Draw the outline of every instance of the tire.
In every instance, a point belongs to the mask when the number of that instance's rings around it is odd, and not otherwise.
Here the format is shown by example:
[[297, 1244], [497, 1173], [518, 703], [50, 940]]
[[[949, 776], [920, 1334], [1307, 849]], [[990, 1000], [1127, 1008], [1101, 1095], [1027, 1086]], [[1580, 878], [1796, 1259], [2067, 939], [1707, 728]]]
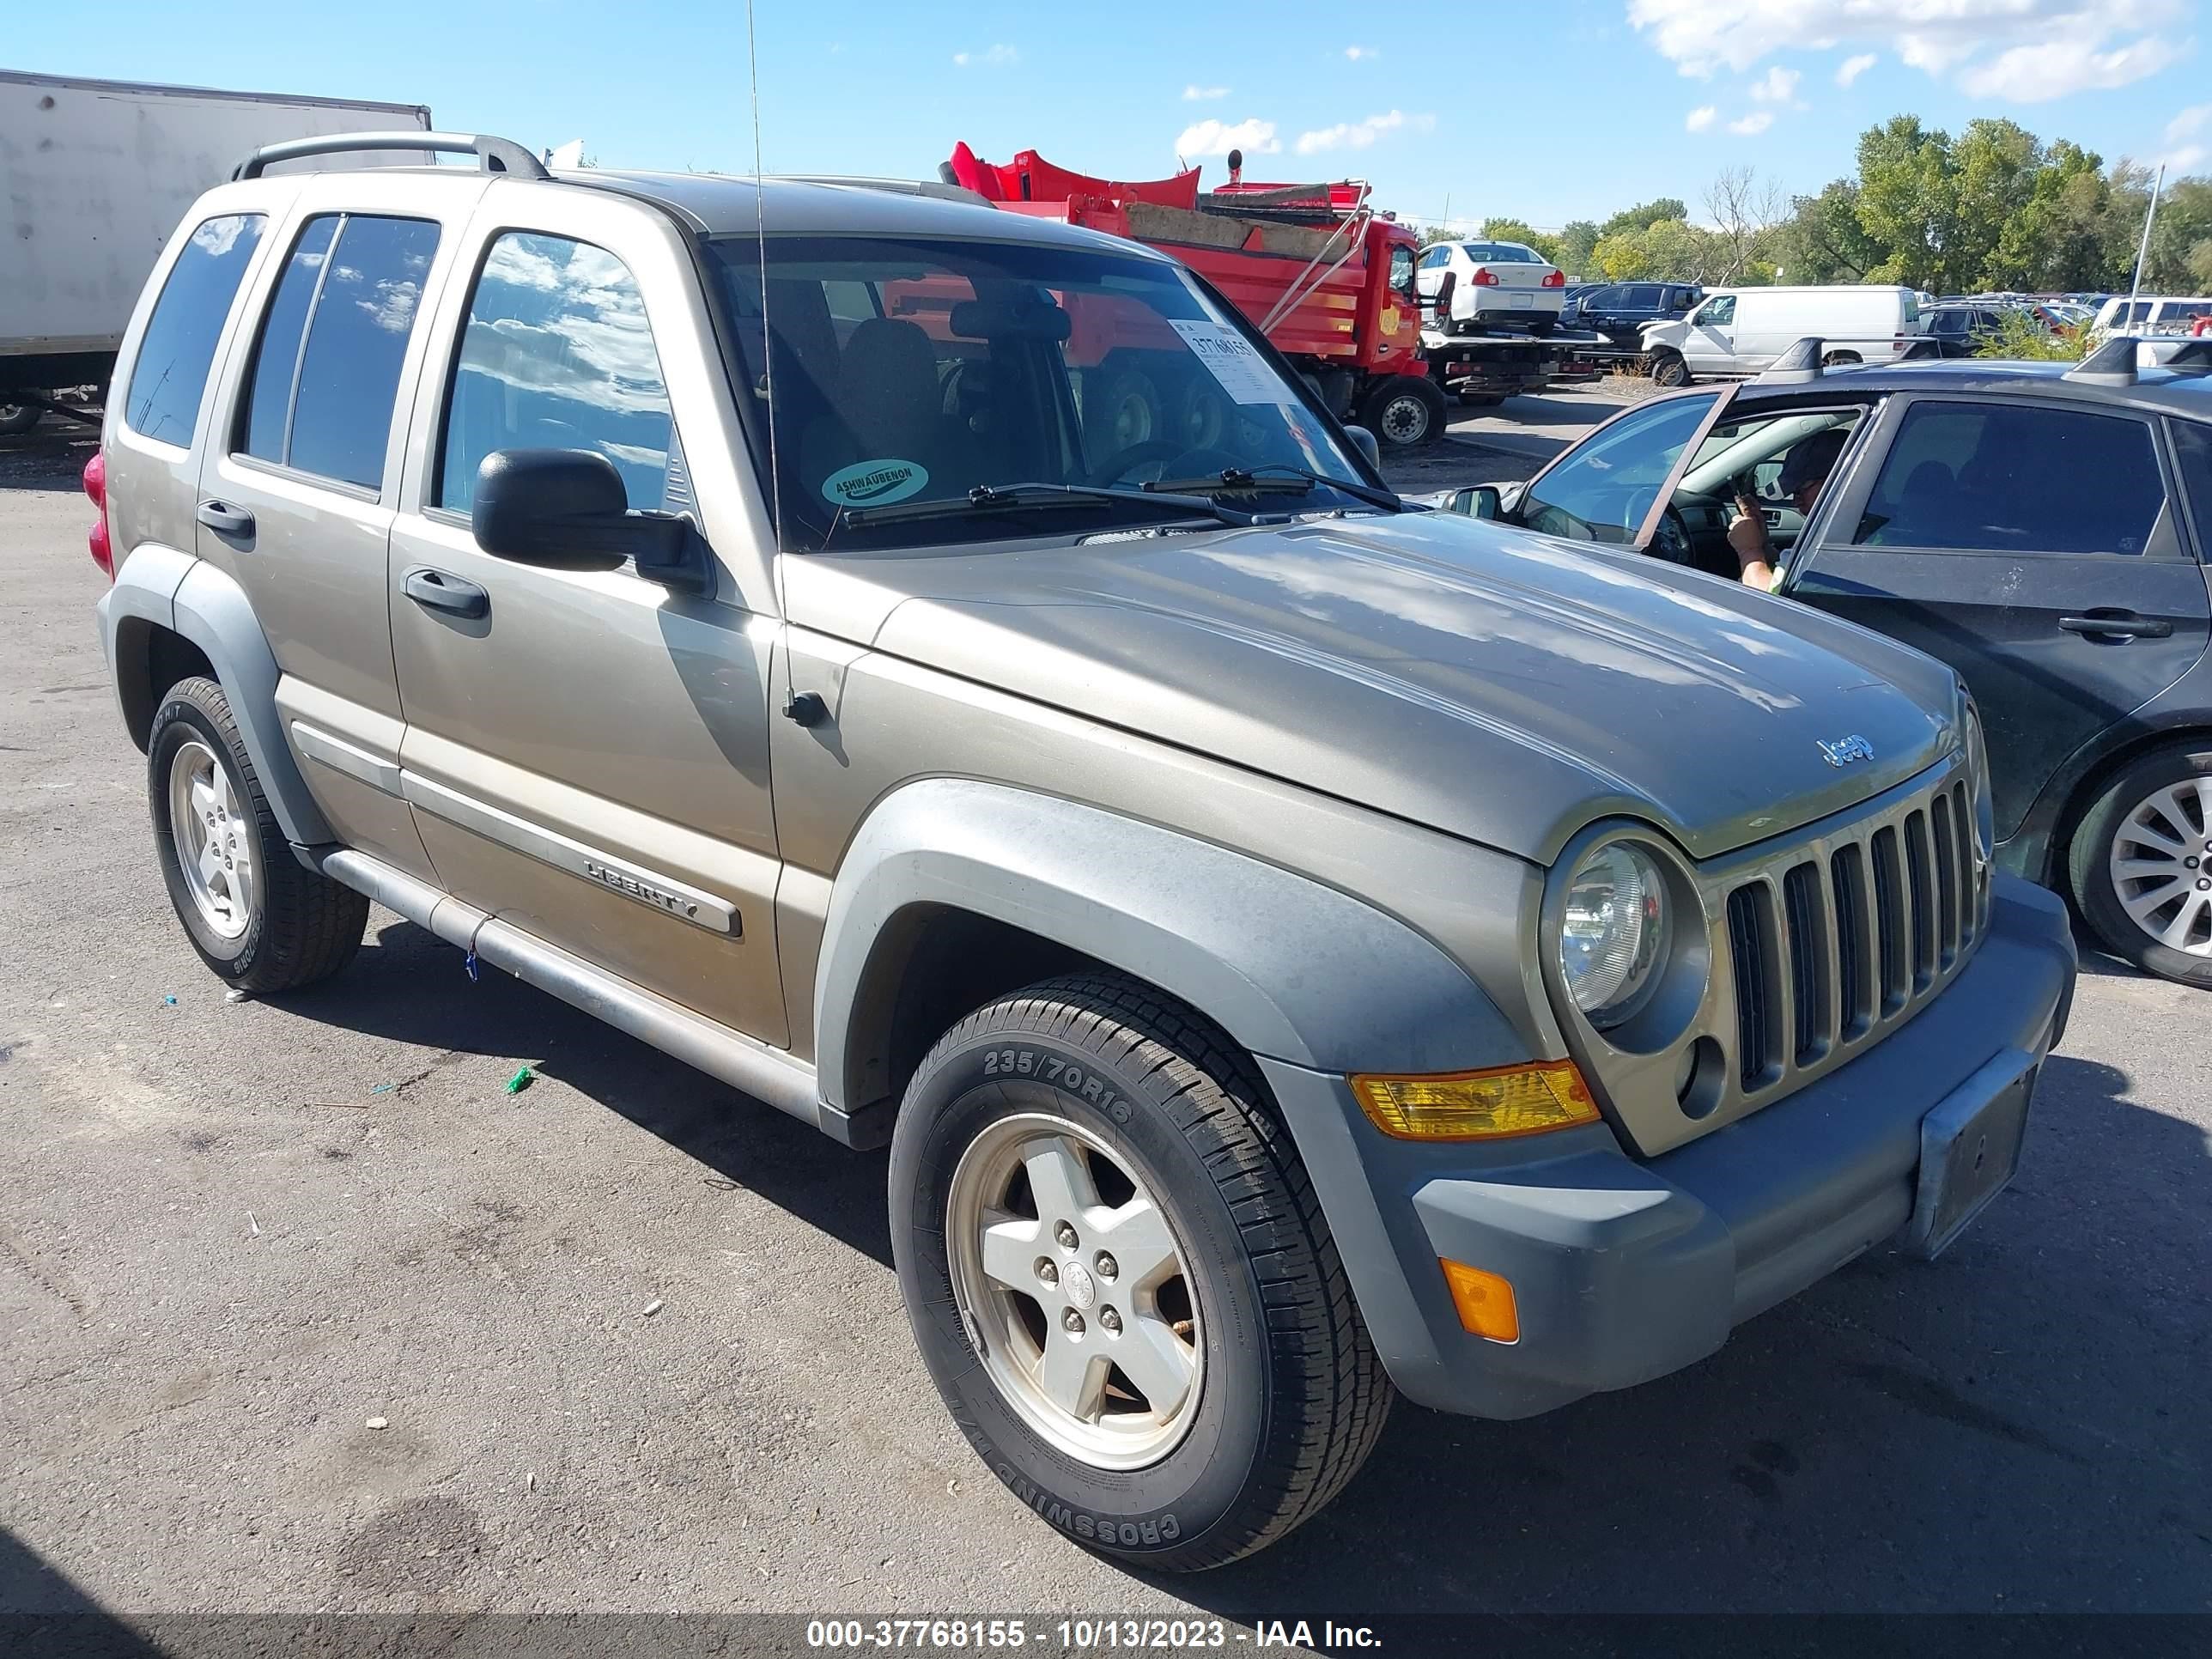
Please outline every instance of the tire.
[[1160, 393], [1152, 378], [1140, 370], [1123, 368], [1107, 375], [1094, 398], [1086, 392], [1084, 412], [1085, 434], [1095, 434], [1102, 447], [1099, 460], [1166, 434]]
[[1547, 338], [1553, 336], [1558, 325], [1556, 319], [1538, 320], [1531, 324], [1532, 331], [1537, 337]]
[[[149, 739], [149, 802], [159, 860], [174, 907], [196, 951], [208, 967], [233, 988], [263, 994], [297, 988], [334, 974], [350, 961], [362, 942], [369, 906], [366, 897], [300, 865], [271, 811], [222, 687], [197, 676], [170, 687], [155, 716]], [[179, 812], [193, 813], [196, 802], [215, 815], [212, 825], [224, 851], [234, 850], [218, 872], [185, 847], [197, 848], [204, 824], [179, 834]], [[184, 860], [188, 855], [208, 876], [188, 875]], [[193, 787], [204, 771], [204, 794]]]
[[38, 406], [0, 404], [0, 436], [12, 437], [27, 434], [42, 421], [45, 410]]
[[1441, 434], [1449, 413], [1443, 392], [1430, 380], [1407, 375], [1386, 377], [1362, 404], [1362, 424], [1373, 433], [1384, 451], [1415, 448]]
[[[2083, 815], [2069, 839], [2069, 871], [2073, 894], [2084, 917], [2108, 951], [2145, 971], [2182, 984], [2212, 990], [2212, 738], [2202, 736], [2149, 751], [2126, 764]], [[2123, 896], [2114, 866], [2117, 854], [2137, 867]], [[2138, 827], [2182, 846], [2175, 854], [2135, 834]], [[2171, 879], [2140, 867], [2169, 863], [2175, 867]], [[2154, 933], [2154, 927], [2169, 933], [2165, 939]]]
[[1671, 389], [1688, 386], [1692, 382], [1686, 362], [1680, 355], [1671, 352], [1654, 353], [1650, 360], [1650, 377], [1656, 386]]
[[[1372, 1451], [1395, 1395], [1362, 1324], [1314, 1188], [1249, 1059], [1205, 1019], [1133, 981], [1104, 974], [1043, 981], [973, 1013], [937, 1042], [908, 1086], [893, 1134], [890, 1171], [893, 1254], [915, 1337], [949, 1410], [984, 1462], [1024, 1504], [1086, 1548], [1149, 1570], [1196, 1571], [1228, 1563], [1277, 1540], [1333, 1500]], [[1105, 1259], [1116, 1233], [1066, 1176], [1069, 1158], [1127, 1218], [1153, 1217], [1153, 1245], [1125, 1250], [1127, 1267]], [[1077, 1396], [1098, 1415], [1079, 1417], [1044, 1398], [1044, 1366], [1063, 1340], [1075, 1345]], [[1004, 1246], [1020, 1290], [982, 1268], [987, 1239], [1009, 1227], [1030, 1229]], [[1047, 1211], [1093, 1230], [1068, 1247]], [[1159, 1376], [1185, 1389], [1164, 1416]], [[1060, 1189], [1079, 1193], [1072, 1207], [1040, 1196]], [[1109, 1324], [1118, 1281], [1127, 1315]], [[1032, 1187], [1027, 1170], [1061, 1171]]]

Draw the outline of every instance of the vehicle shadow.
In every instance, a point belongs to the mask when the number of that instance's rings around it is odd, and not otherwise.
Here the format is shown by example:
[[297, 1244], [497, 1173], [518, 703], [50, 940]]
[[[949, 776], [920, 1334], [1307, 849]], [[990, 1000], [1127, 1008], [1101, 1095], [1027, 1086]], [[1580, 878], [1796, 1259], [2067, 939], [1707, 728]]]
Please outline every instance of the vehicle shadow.
[[2212, 1607], [2212, 1442], [2200, 1430], [2211, 1267], [2201, 1197], [2212, 1169], [2201, 1129], [2124, 1097], [2129, 1080], [2112, 1068], [2060, 1055], [2045, 1063], [2021, 1176], [1960, 1243], [1935, 1265], [1881, 1249], [1739, 1330], [1722, 1352], [1680, 1375], [1520, 1423], [1478, 1423], [1401, 1406], [1371, 1462], [1338, 1503], [1288, 1540], [1246, 1562], [1159, 1585], [1235, 1620], [1358, 1613], [2205, 1611]]
[[5, 1527], [0, 1527], [0, 1649], [17, 1654], [107, 1659], [158, 1659], [161, 1648], [146, 1640]]
[[410, 921], [392, 921], [374, 930], [353, 965], [328, 982], [285, 995], [281, 1006], [302, 1018], [447, 1054], [532, 1057], [536, 1072], [566, 1084], [690, 1157], [722, 1179], [756, 1193], [887, 1267], [891, 1265], [886, 1193], [887, 1153], [849, 1151], [810, 1127], [571, 1007], [548, 994], [486, 965], [470, 981], [461, 951]]

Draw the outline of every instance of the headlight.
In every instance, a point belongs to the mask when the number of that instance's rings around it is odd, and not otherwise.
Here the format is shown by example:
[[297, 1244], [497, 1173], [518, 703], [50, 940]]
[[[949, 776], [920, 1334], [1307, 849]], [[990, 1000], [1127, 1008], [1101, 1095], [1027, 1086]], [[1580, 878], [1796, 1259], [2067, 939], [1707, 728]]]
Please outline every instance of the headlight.
[[1969, 701], [1966, 708], [1966, 724], [1969, 780], [1973, 796], [1976, 848], [1979, 860], [1987, 864], [1994, 852], [1994, 811], [1989, 763], [1982, 723], [1976, 706]]
[[1562, 978], [1578, 1009], [1601, 1031], [1621, 1024], [1639, 1011], [1656, 987], [1669, 953], [1672, 922], [1664, 876], [1653, 859], [1628, 842], [1603, 842], [1582, 857], [1566, 888], [1559, 949]]

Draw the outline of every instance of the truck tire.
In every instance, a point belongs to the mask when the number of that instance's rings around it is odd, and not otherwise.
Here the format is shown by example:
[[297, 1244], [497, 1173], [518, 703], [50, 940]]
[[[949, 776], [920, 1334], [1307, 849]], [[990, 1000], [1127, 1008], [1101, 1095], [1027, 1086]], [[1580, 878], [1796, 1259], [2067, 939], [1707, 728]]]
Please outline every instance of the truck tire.
[[0, 436], [19, 436], [27, 434], [38, 425], [43, 417], [45, 410], [38, 406], [0, 404]]
[[1443, 431], [1448, 412], [1443, 392], [1430, 380], [1398, 374], [1384, 379], [1367, 397], [1362, 406], [1362, 423], [1373, 432], [1383, 450], [1408, 449], [1431, 441]]
[[175, 909], [202, 961], [233, 988], [263, 994], [296, 988], [332, 975], [350, 961], [361, 944], [369, 907], [365, 896], [300, 865], [270, 810], [222, 687], [197, 676], [170, 687], [154, 718], [148, 744], [150, 807], [159, 860]]
[[1680, 354], [1670, 351], [1654, 352], [1650, 358], [1650, 376], [1655, 385], [1662, 388], [1675, 388], [1691, 385], [1691, 377], [1686, 362]]
[[1192, 1571], [1223, 1565], [1272, 1543], [1328, 1504], [1361, 1467], [1377, 1440], [1394, 1394], [1364, 1328], [1315, 1191], [1249, 1059], [1207, 1020], [1139, 982], [1105, 973], [1042, 981], [973, 1012], [935, 1044], [907, 1089], [893, 1133], [890, 1175], [893, 1249], [902, 1295], [921, 1353], [952, 1416], [991, 1471], [1040, 1516], [1088, 1548], [1151, 1570]]
[[1083, 410], [1085, 432], [1096, 434], [1101, 447], [1098, 460], [1165, 434], [1160, 394], [1153, 379], [1139, 369], [1120, 366], [1104, 376], [1095, 396], [1086, 389]]
[[2072, 834], [2069, 853], [2069, 883], [2081, 912], [2108, 951], [2142, 969], [2181, 984], [2212, 990], [2212, 738], [2203, 734], [2144, 753], [2124, 766], [2083, 815]]

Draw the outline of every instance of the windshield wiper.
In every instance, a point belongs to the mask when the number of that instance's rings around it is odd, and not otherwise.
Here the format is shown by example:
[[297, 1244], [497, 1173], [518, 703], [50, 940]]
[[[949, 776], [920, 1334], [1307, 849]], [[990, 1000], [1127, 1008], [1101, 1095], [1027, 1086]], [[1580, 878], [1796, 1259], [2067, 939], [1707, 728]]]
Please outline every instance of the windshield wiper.
[[1133, 503], [1147, 507], [1170, 507], [1212, 518], [1222, 524], [1243, 527], [1256, 521], [1255, 515], [1237, 510], [1201, 495], [1127, 490], [1097, 486], [1029, 482], [977, 486], [960, 497], [845, 509], [842, 518], [850, 524], [865, 525], [1045, 507], [1094, 507], [1101, 503]]
[[1376, 507], [1395, 512], [1406, 510], [1404, 502], [1393, 492], [1285, 465], [1267, 464], [1254, 468], [1229, 467], [1216, 475], [1185, 480], [1163, 480], [1139, 485], [1144, 491], [1190, 495], [1251, 493], [1308, 495], [1316, 485], [1326, 486]]

